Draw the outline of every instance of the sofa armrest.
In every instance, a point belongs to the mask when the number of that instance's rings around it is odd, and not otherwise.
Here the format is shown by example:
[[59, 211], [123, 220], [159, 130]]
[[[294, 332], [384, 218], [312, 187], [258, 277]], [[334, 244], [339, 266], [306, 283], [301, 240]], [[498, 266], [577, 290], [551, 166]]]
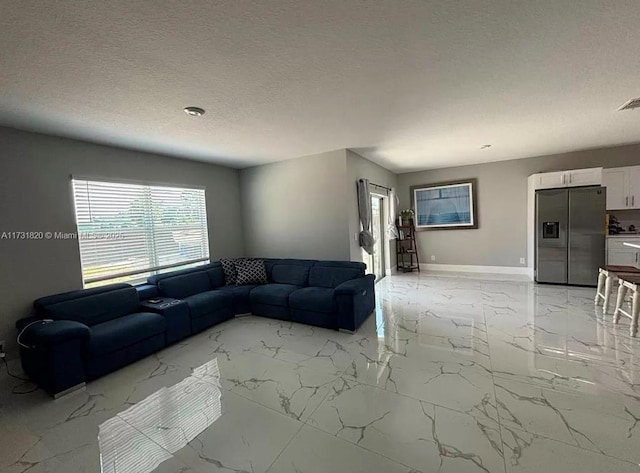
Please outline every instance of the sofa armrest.
[[335, 290], [336, 295], [340, 294], [355, 295], [358, 293], [373, 289], [375, 281], [375, 275], [369, 274], [359, 278], [352, 279], [341, 284], [336, 287]]
[[166, 324], [165, 341], [167, 345], [174, 343], [191, 335], [191, 321], [188, 306], [185, 301], [177, 299], [163, 297], [157, 299], [161, 302], [153, 303], [146, 301], [140, 302], [140, 311], [157, 313], [163, 316]]
[[19, 340], [22, 347], [27, 348], [27, 347], [34, 348], [40, 346], [52, 346], [72, 340], [84, 341], [89, 339], [90, 333], [88, 326], [79, 322], [65, 320], [57, 321], [52, 321], [36, 320], [24, 327], [21, 331]]
[[134, 286], [137, 292], [140, 301], [144, 301], [150, 299], [159, 297], [160, 293], [158, 287], [152, 284], [143, 284]]
[[23, 370], [33, 381], [50, 394], [56, 396], [68, 390], [85, 382], [84, 365], [85, 359], [85, 347], [90, 335], [90, 329], [82, 323], [72, 321], [63, 320], [47, 322], [38, 321], [22, 328], [19, 338], [21, 359]]
[[335, 288], [335, 294], [338, 307], [338, 328], [344, 330], [351, 331], [355, 331], [373, 311], [375, 307], [375, 276], [370, 274], [365, 276], [347, 281], [341, 284]]
[[19, 332], [23, 330], [25, 327], [43, 319], [43, 317], [42, 316], [34, 315], [30, 315], [32, 316], [25, 317], [17, 320], [15, 324], [16, 328]]

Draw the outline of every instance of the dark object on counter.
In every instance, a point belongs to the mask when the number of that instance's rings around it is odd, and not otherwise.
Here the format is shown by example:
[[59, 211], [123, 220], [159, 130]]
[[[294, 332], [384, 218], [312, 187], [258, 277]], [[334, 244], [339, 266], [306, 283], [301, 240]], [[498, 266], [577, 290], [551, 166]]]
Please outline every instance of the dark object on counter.
[[636, 232], [636, 228], [635, 225], [630, 225], [628, 229], [629, 232]]
[[610, 235], [614, 235], [619, 234], [625, 231], [623, 227], [621, 227], [617, 218], [613, 215], [609, 215], [608, 234]]

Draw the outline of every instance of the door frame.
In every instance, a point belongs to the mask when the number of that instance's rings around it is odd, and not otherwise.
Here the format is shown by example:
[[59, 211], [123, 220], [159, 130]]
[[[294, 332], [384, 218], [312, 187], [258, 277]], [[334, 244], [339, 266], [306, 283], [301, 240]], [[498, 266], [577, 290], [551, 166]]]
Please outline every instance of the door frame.
[[[378, 246], [381, 252], [381, 267], [382, 273], [380, 276], [376, 275], [376, 283], [378, 282], [391, 273], [390, 262], [390, 251], [389, 239], [387, 236], [386, 228], [388, 220], [389, 208], [388, 209], [389, 196], [381, 193], [370, 191], [369, 196], [370, 200], [377, 198], [380, 202], [380, 232]], [[374, 255], [367, 255], [373, 270], [374, 268]], [[371, 227], [373, 231], [373, 216], [372, 218]], [[370, 273], [375, 274], [375, 270]]]

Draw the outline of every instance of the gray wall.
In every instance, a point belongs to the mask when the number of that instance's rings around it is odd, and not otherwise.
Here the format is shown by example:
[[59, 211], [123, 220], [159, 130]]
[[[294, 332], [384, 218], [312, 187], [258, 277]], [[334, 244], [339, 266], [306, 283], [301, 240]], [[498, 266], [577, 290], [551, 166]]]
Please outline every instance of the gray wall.
[[[398, 185], [401, 209], [411, 207], [410, 186], [472, 178], [478, 178], [478, 208], [479, 230], [444, 230], [419, 232], [418, 241], [421, 262], [443, 264], [524, 267], [518, 260], [527, 255], [527, 177], [533, 173], [594, 167], [615, 167], [640, 164], [640, 145], [625, 146], [591, 150], [500, 162], [398, 174]], [[430, 255], [436, 255], [436, 261], [431, 261]]]
[[[206, 188], [207, 212], [211, 257], [215, 258], [240, 256], [244, 254], [238, 171], [214, 165], [121, 149], [4, 128], [0, 128], [0, 231], [27, 231], [76, 232], [70, 181], [71, 174], [93, 177], [147, 181], [146, 182], [201, 186]], [[14, 321], [29, 313], [32, 301], [38, 297], [65, 291], [82, 288], [82, 283], [78, 242], [74, 240], [21, 241], [0, 239], [0, 286], [3, 300], [0, 306], [0, 339], [6, 340], [12, 350], [15, 337]]]
[[345, 210], [346, 194], [346, 150], [339, 150], [241, 170], [240, 176], [245, 236], [245, 247], [248, 256], [349, 260], [350, 255], [347, 215]]
[[[350, 244], [350, 259], [353, 261], [363, 261], [362, 250], [354, 236], [360, 232], [361, 226], [359, 218], [356, 181], [361, 178], [369, 179], [373, 183], [381, 185], [389, 188], [397, 186], [397, 175], [386, 169], [370, 161], [350, 150], [347, 150], [347, 205], [349, 229], [348, 237]], [[396, 266], [395, 243], [392, 241], [388, 249], [388, 253], [390, 257], [390, 267]]]

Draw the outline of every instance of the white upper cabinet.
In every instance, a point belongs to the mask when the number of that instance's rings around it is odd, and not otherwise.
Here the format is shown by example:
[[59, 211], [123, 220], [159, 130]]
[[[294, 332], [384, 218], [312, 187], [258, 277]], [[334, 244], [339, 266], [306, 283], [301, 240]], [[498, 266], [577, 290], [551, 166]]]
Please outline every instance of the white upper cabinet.
[[640, 209], [640, 166], [633, 166], [628, 168], [629, 170], [629, 184], [628, 188], [629, 202], [629, 208], [634, 209]]
[[602, 176], [603, 168], [590, 168], [588, 169], [583, 169], [566, 171], [568, 181], [566, 186], [573, 187], [581, 186], [602, 185]]
[[603, 170], [603, 186], [607, 187], [606, 196], [606, 210], [614, 210], [627, 209], [628, 207], [629, 199], [627, 191], [629, 174], [627, 170], [629, 168], [613, 168]]
[[562, 171], [563, 172], [555, 172], [538, 174], [536, 181], [536, 189], [557, 188], [562, 187], [566, 187], [566, 172]]
[[603, 173], [602, 168], [591, 168], [584, 169], [546, 173], [542, 173], [535, 175], [535, 189], [559, 188], [566, 187], [574, 187], [594, 185], [602, 185]]
[[640, 209], [640, 166], [631, 166], [629, 167], [612, 168], [603, 170], [603, 186], [607, 187], [607, 210], [615, 210]]

